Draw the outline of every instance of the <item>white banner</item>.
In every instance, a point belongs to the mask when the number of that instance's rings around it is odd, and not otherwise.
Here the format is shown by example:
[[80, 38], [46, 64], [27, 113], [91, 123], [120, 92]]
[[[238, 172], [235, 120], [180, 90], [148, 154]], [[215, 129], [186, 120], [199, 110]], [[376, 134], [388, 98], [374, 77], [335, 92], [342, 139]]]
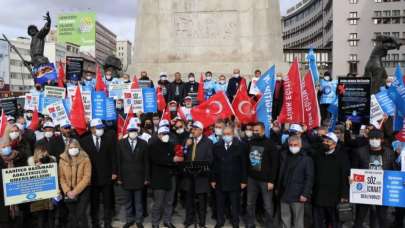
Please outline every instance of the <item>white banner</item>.
[[351, 173], [350, 180], [351, 178], [350, 191], [350, 203], [364, 204], [375, 205], [383, 205], [383, 192], [384, 170], [371, 170], [355, 169], [351, 169]]
[[377, 128], [380, 129], [382, 124], [382, 120], [384, 119], [384, 113], [382, 109], [375, 96], [376, 95], [371, 95], [370, 106], [370, 123]]
[[54, 97], [62, 99], [64, 99], [66, 94], [66, 89], [61, 87], [49, 86], [45, 86], [44, 89], [44, 93], [45, 97]]
[[27, 93], [25, 96], [24, 109], [27, 110], [32, 110], [32, 111], [36, 109], [39, 110], [39, 105], [40, 95], [38, 94], [34, 95], [30, 93]]
[[92, 106], [91, 91], [81, 91], [82, 97], [85, 113], [85, 115], [86, 119], [91, 120], [92, 118]]
[[46, 109], [47, 114], [51, 117], [55, 126], [57, 125], [61, 125], [70, 122], [65, 108], [62, 101], [60, 101], [58, 102], [47, 106]]
[[124, 109], [125, 113], [128, 113], [129, 109], [131, 106], [132, 105], [134, 113], [143, 112], [143, 98], [142, 89], [131, 89], [133, 90], [128, 90], [124, 91], [123, 96], [124, 94]]

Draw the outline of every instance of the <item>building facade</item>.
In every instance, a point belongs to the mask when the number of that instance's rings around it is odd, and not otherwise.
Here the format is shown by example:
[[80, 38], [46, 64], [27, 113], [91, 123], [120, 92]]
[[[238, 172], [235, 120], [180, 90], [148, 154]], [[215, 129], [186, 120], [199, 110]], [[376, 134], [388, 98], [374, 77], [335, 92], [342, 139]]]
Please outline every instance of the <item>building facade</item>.
[[[14, 49], [10, 48], [10, 91], [15, 92], [19, 92], [23, 93], [28, 91], [33, 88], [34, 84], [34, 80], [33, 80], [32, 76], [26, 67], [25, 67], [23, 62], [14, 50]], [[30, 52], [30, 45], [31, 39], [23, 37], [19, 37], [13, 40], [10, 40], [11, 42], [17, 49], [26, 61], [31, 61]]]
[[130, 41], [126, 40], [122, 41], [117, 41], [116, 54], [117, 57], [121, 60], [123, 67], [124, 70], [128, 68], [128, 67], [132, 62], [132, 44]]
[[[368, 60], [370, 54], [375, 44], [375, 37], [378, 35], [387, 35], [394, 36], [403, 40], [405, 39], [405, 0], [348, 0], [342, 1], [334, 0], [303, 0], [287, 11], [287, 15], [283, 17], [282, 21], [283, 27], [283, 37], [284, 57], [287, 62], [291, 61], [294, 57], [303, 58], [302, 62], [305, 62], [305, 50], [312, 47], [320, 50], [318, 56], [319, 65], [323, 68], [330, 70], [334, 76], [342, 76], [351, 73], [357, 75], [363, 75], [365, 66]], [[390, 51], [388, 55], [383, 61], [389, 75], [393, 74], [396, 65], [399, 63], [405, 66], [405, 46], [399, 50]]]
[[96, 22], [96, 37], [95, 48], [96, 58], [98, 62], [104, 63], [104, 60], [110, 55], [114, 55], [116, 52], [116, 34], [112, 32], [107, 28], [103, 25], [97, 21]]

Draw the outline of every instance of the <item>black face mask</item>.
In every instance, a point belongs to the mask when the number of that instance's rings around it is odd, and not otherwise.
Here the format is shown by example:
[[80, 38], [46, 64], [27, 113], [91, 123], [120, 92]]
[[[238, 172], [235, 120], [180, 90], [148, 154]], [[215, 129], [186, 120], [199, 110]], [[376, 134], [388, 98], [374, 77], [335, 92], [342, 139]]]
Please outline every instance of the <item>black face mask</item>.
[[149, 123], [148, 123], [146, 124], [145, 125], [145, 129], [152, 129], [153, 128], [153, 124]]
[[51, 158], [49, 156], [45, 156], [43, 157], [39, 160], [42, 164], [46, 164], [51, 162]]
[[261, 139], [264, 137], [258, 133], [253, 133], [252, 138], [255, 139]]
[[35, 87], [37, 91], [41, 91], [41, 86], [37, 86]]

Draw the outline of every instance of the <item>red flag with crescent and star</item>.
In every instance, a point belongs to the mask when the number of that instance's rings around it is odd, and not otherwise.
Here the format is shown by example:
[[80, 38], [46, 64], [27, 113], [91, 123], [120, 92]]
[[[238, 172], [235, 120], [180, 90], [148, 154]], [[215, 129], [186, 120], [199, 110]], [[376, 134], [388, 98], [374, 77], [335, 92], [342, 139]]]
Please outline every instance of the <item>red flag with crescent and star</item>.
[[163, 111], [166, 107], [166, 103], [165, 99], [163, 95], [162, 88], [159, 86], [158, 86], [156, 91], [157, 95], [157, 101], [158, 111]]
[[139, 83], [136, 75], [135, 74], [131, 85], [131, 89], [138, 89], [139, 87]]
[[96, 79], [95, 90], [98, 91], [103, 91], [107, 93], [107, 87], [104, 82], [102, 78], [102, 74], [101, 69], [99, 65], [97, 65], [96, 68]]
[[235, 113], [236, 118], [238, 119], [240, 123], [245, 124], [256, 121], [256, 111], [254, 107], [254, 103], [247, 93], [247, 87], [241, 84], [241, 85], [238, 90], [232, 103], [232, 106]]
[[302, 96], [304, 112], [304, 123], [306, 124], [307, 128], [307, 129], [311, 129], [316, 128], [320, 126], [321, 120], [320, 111], [318, 103], [317, 94], [314, 83], [313, 78], [310, 72], [311, 71], [308, 71], [304, 78], [304, 81], [302, 87]]
[[234, 113], [232, 108], [227, 97], [223, 91], [217, 93], [209, 99], [197, 106], [191, 109], [191, 114], [194, 121], [199, 121], [206, 127], [207, 127], [215, 123], [219, 119], [225, 119], [231, 117]]

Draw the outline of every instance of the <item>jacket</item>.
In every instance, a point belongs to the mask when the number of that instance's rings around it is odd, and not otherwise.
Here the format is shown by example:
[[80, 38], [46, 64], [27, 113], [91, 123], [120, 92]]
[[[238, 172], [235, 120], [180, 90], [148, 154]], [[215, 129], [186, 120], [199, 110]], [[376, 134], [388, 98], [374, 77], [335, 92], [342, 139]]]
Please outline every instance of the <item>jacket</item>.
[[230, 147], [226, 151], [224, 141], [222, 140], [215, 144], [213, 148], [213, 156], [214, 156], [212, 168], [212, 181], [216, 183], [216, 188], [223, 191], [239, 191], [241, 182], [247, 184], [247, 169], [246, 156], [247, 146], [238, 139], [234, 138]]
[[117, 174], [119, 179], [122, 183], [123, 188], [129, 190], [139, 190], [143, 188], [145, 181], [149, 181], [149, 167], [148, 154], [147, 143], [143, 140], [138, 137], [134, 151], [132, 151], [130, 143], [128, 138], [121, 139], [118, 144], [116, 149], [117, 155]]
[[173, 81], [173, 82], [169, 84], [169, 88], [168, 93], [169, 102], [173, 100], [174, 100], [178, 103], [176, 104], [180, 104], [182, 103], [184, 98], [186, 95], [185, 82], [184, 84], [181, 80], [180, 82]]
[[265, 137], [257, 139], [253, 139], [249, 141], [249, 145], [248, 150], [246, 154], [248, 163], [248, 176], [256, 180], [266, 182], [276, 183], [278, 170], [279, 170], [279, 155], [273, 142]]
[[[359, 169], [370, 169], [370, 147], [368, 143], [367, 145], [357, 148], [354, 152], [352, 159], [352, 168]], [[389, 147], [383, 146], [382, 147], [383, 151], [382, 156], [382, 166], [383, 170], [396, 170], [397, 166], [395, 162], [396, 156], [395, 152], [392, 151]]]
[[230, 77], [227, 88], [226, 93], [230, 102], [232, 103], [233, 100], [236, 93], [243, 78], [241, 77], [236, 77], [238, 78], [232, 77], [231, 79]]
[[66, 152], [60, 155], [59, 166], [59, 182], [63, 193], [67, 195], [67, 192], [72, 191], [77, 195], [78, 195], [90, 185], [92, 172], [92, 166], [88, 155], [85, 151], [81, 150], [77, 157], [73, 157], [69, 156]]
[[167, 191], [173, 188], [172, 183], [172, 178], [175, 174], [176, 164], [173, 160], [175, 153], [174, 148], [174, 144], [169, 142], [164, 144], [161, 140], [157, 140], [153, 143], [149, 144], [149, 150], [148, 150], [150, 165], [150, 186], [152, 189], [165, 190]]

